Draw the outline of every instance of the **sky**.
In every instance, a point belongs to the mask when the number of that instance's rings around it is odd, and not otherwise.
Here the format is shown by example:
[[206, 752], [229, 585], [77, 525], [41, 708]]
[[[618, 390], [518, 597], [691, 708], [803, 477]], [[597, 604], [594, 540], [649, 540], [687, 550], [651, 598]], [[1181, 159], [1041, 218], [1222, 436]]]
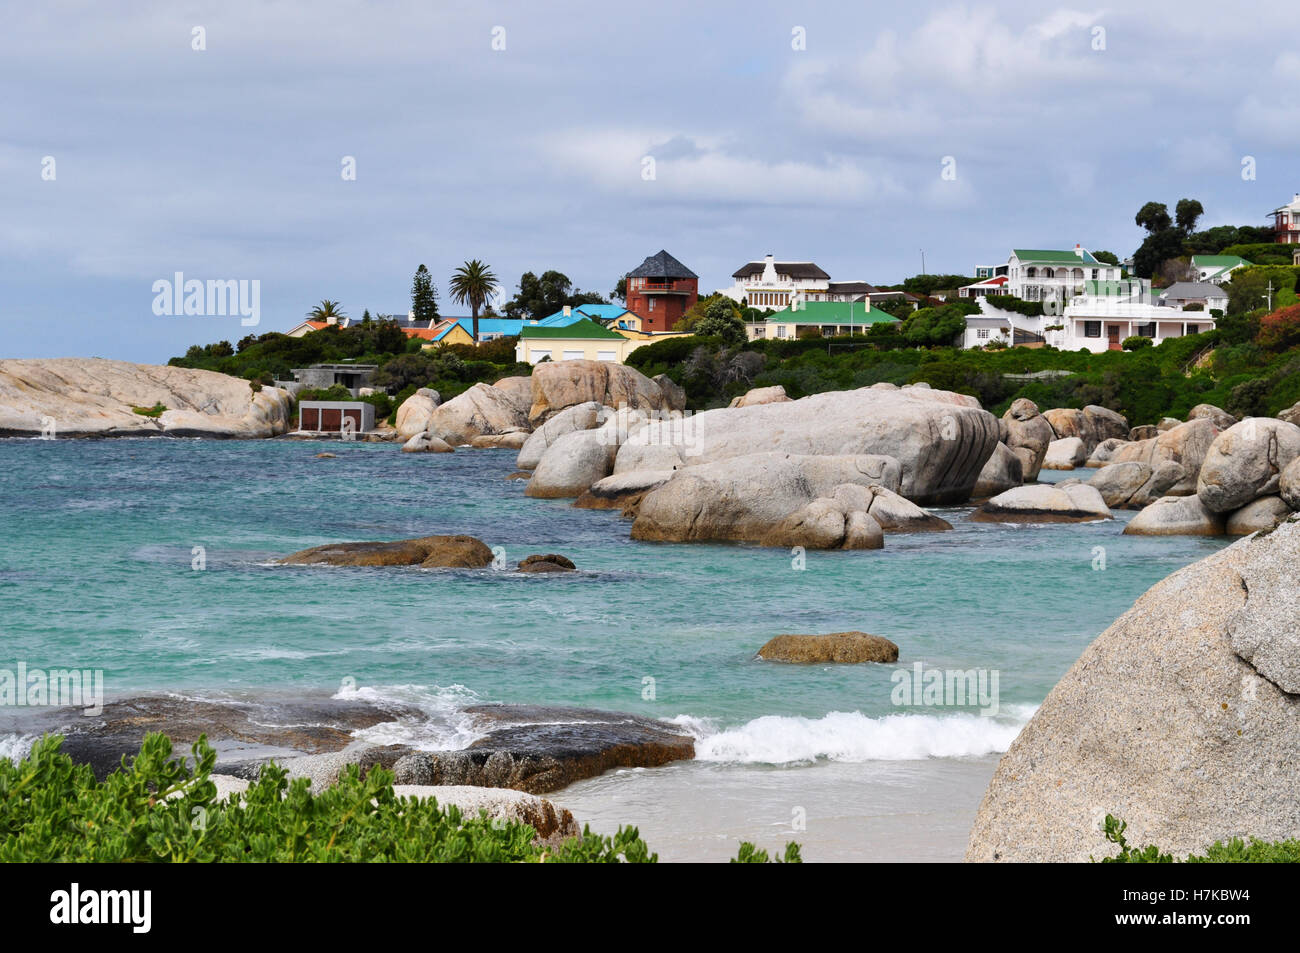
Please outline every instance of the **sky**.
[[[982, 3], [555, 2], [396, 3], [379, 0], [73, 3], [8, 4], [0, 37], [0, 357], [95, 356], [161, 364], [190, 345], [290, 329], [320, 299], [338, 300], [347, 314], [406, 312], [416, 266], [428, 265], [448, 315], [467, 311], [445, 300], [448, 275], [467, 258], [488, 262], [511, 294], [524, 271], [561, 270], [581, 289], [609, 293], [620, 276], [663, 247], [700, 275], [702, 292], [728, 286], [737, 267], [764, 256], [817, 262], [835, 279], [891, 284], [922, 270], [970, 275], [976, 265], [1005, 261], [1012, 247], [1104, 249], [1130, 255], [1143, 237], [1132, 217], [1144, 202], [1199, 198], [1206, 211], [1201, 224], [1269, 224], [1268, 212], [1300, 191], [1300, 3], [1149, 0], [1104, 6], [998, 0]], [[239, 316], [155, 314], [155, 281], [185, 279], [259, 282], [259, 324], [246, 327]]]

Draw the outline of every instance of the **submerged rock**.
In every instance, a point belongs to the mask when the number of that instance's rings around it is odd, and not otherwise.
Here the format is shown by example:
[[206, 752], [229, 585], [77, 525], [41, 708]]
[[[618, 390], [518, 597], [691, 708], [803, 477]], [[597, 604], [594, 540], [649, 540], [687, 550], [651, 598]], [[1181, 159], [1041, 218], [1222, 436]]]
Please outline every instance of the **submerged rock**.
[[353, 542], [328, 544], [299, 551], [278, 561], [284, 565], [377, 566], [419, 566], [423, 568], [484, 568], [493, 562], [492, 550], [478, 538], [465, 535], [447, 536], [433, 536], [386, 542]]
[[1176, 857], [1202, 852], [1215, 841], [1233, 838], [1291, 839], [1300, 828], [1300, 799], [1295, 798], [1295, 752], [1300, 749], [1300, 605], [1293, 574], [1300, 563], [1300, 524], [1288, 521], [1269, 535], [1245, 539], [1172, 575], [1156, 585], [1090, 645], [1052, 691], [1000, 761], [972, 826], [967, 861], [1084, 862], [1116, 854], [1101, 831], [1106, 813], [1128, 822], [1127, 839], [1133, 845], [1155, 844]]
[[518, 563], [518, 571], [525, 573], [571, 572], [576, 570], [575, 564], [565, 556], [554, 554], [539, 555], [535, 554], [527, 557]]
[[759, 649], [757, 657], [764, 660], [797, 663], [833, 663], [896, 662], [899, 655], [899, 648], [895, 643], [882, 637], [857, 631], [822, 635], [779, 635], [770, 640]]

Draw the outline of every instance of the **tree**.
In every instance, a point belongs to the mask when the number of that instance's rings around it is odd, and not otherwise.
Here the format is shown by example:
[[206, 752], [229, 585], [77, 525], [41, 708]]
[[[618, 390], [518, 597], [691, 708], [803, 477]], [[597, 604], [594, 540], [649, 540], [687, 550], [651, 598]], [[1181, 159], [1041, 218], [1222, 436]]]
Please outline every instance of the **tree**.
[[1203, 205], [1197, 200], [1183, 198], [1178, 201], [1175, 208], [1175, 222], [1178, 228], [1183, 231], [1185, 235], [1190, 235], [1197, 221], [1204, 213]]
[[428, 269], [424, 264], [420, 264], [414, 277], [411, 295], [412, 301], [412, 310], [416, 321], [429, 323], [429, 327], [439, 316], [437, 300], [437, 290], [433, 283]]
[[497, 278], [490, 268], [478, 259], [466, 262], [453, 273], [449, 286], [453, 301], [470, 306], [471, 311], [474, 343], [478, 344], [479, 338], [478, 320], [480, 310], [485, 302], [497, 291]]
[[1170, 228], [1172, 223], [1166, 204], [1148, 201], [1138, 212], [1135, 217], [1135, 223], [1146, 230], [1150, 234], [1154, 234]]
[[314, 320], [320, 320], [324, 321], [333, 318], [343, 317], [347, 315], [339, 307], [339, 302], [327, 299], [323, 299], [320, 304], [314, 307], [307, 313], [307, 317]]
[[716, 296], [705, 308], [702, 316], [693, 328], [693, 333], [698, 336], [719, 336], [728, 344], [733, 345], [743, 344], [746, 339], [745, 325], [733, 303], [724, 296]]
[[1178, 228], [1168, 227], [1150, 234], [1134, 254], [1133, 267], [1135, 275], [1140, 278], [1152, 278], [1164, 262], [1172, 258], [1179, 258], [1183, 253], [1183, 234]]
[[904, 321], [901, 330], [904, 340], [915, 346], [950, 346], [956, 337], [965, 331], [966, 325], [964, 310], [956, 306], [945, 306], [937, 308], [923, 308], [916, 311]]
[[521, 277], [516, 295], [504, 306], [507, 317], [537, 319], [544, 318], [558, 311], [567, 303], [572, 285], [571, 279], [558, 271], [548, 270], [539, 277], [532, 272], [526, 272]]
[[1117, 256], [1113, 252], [1102, 250], [1104, 251], [1097, 251], [1092, 253], [1094, 258], [1101, 262], [1115, 266], [1122, 264]]
[[621, 277], [617, 282], [615, 287], [610, 296], [611, 299], [616, 299], [621, 302], [626, 303], [626, 293], [627, 281], [626, 277]]

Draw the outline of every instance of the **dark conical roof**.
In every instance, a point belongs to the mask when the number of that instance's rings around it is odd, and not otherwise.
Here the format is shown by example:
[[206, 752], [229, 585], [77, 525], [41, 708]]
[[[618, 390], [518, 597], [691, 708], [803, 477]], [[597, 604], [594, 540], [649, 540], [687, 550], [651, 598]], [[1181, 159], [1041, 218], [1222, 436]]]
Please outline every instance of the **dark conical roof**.
[[665, 250], [661, 250], [657, 254], [647, 257], [640, 266], [628, 273], [627, 277], [686, 278], [698, 278], [698, 276]]

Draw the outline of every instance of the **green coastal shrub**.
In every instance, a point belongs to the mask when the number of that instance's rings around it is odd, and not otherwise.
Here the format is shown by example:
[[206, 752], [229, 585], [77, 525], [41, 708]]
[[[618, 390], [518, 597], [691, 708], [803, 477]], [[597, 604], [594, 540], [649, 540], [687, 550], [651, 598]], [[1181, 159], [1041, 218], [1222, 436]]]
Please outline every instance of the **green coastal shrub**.
[[[374, 767], [362, 779], [357, 765], [350, 765], [336, 785], [314, 796], [307, 778], [288, 781], [286, 770], [269, 764], [246, 792], [220, 801], [210, 777], [217, 755], [204, 737], [191, 747], [191, 759], [174, 757], [171, 741], [163, 734], [147, 734], [137, 757], [99, 782], [88, 765], [76, 764], [61, 751], [62, 736], [44, 736], [19, 763], [0, 757], [0, 862], [482, 862], [653, 863], [658, 861], [634, 827], [621, 828], [613, 837], [585, 832], [557, 847], [536, 846], [534, 828], [522, 823], [467, 816], [454, 806], [440, 807], [435, 800], [396, 796], [392, 772]], [[767, 853], [742, 843], [736, 860], [766, 863]], [[799, 845], [789, 844], [779, 862], [799, 862]]]
[[1125, 338], [1121, 343], [1122, 349], [1126, 351], [1135, 351], [1144, 348], [1152, 347], [1155, 344], [1151, 338], [1136, 335]]
[[151, 407], [133, 407], [133, 412], [138, 415], [153, 418], [159, 418], [168, 408], [160, 402]]
[[[1300, 863], [1300, 840], [1291, 839], [1269, 843], [1252, 837], [1248, 843], [1239, 838], [1233, 838], [1226, 842], [1217, 841], [1202, 855], [1190, 855], [1181, 862], [1191, 863]], [[1175, 857], [1154, 845], [1139, 847], [1130, 846], [1125, 837], [1127, 823], [1107, 814], [1104, 829], [1106, 839], [1120, 848], [1118, 856], [1101, 858], [1100, 863], [1176, 863]]]

